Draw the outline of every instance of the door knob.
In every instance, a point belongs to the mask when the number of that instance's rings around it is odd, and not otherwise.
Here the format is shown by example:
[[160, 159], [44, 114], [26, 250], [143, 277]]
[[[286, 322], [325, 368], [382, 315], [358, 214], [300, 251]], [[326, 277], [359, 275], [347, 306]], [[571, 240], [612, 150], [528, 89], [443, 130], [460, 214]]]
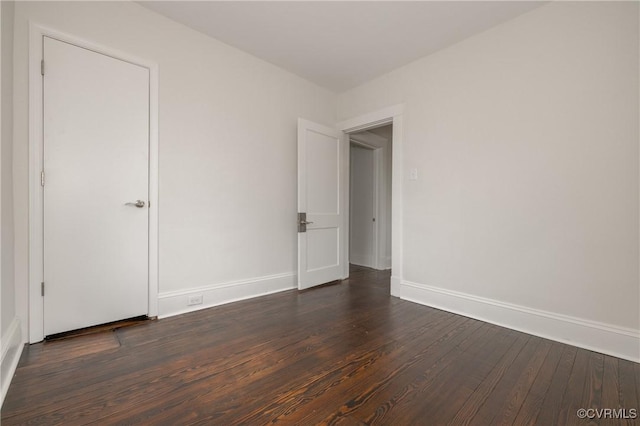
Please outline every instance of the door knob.
[[298, 213], [298, 232], [306, 232], [306, 226], [314, 223], [311, 221], [307, 221], [306, 218], [306, 213]]
[[141, 200], [137, 200], [134, 204], [134, 202], [129, 202], [125, 203], [125, 205], [130, 206], [134, 206], [138, 208], [142, 208], [146, 205], [145, 201]]

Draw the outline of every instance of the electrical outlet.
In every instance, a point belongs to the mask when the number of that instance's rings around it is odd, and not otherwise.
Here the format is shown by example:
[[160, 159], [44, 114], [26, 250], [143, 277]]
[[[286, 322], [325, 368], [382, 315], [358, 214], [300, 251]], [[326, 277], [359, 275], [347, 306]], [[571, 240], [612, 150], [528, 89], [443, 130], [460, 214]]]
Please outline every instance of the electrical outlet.
[[195, 305], [198, 305], [203, 303], [203, 295], [199, 294], [201, 295], [196, 295], [188, 296], [187, 306]]

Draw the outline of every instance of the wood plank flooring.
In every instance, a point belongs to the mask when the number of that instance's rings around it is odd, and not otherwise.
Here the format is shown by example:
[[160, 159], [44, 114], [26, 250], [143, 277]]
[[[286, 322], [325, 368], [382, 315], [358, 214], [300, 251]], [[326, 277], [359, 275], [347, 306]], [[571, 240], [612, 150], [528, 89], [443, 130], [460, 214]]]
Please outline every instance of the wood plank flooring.
[[626, 409], [627, 417], [640, 407], [640, 364], [573, 347], [390, 297], [388, 273], [353, 266], [350, 280], [301, 292], [289, 291], [96, 334], [36, 344], [26, 347], [1, 411], [1, 425], [138, 425], [262, 425], [274, 423], [289, 425], [513, 425], [640, 425], [638, 419], [579, 419], [576, 413], [579, 408]]

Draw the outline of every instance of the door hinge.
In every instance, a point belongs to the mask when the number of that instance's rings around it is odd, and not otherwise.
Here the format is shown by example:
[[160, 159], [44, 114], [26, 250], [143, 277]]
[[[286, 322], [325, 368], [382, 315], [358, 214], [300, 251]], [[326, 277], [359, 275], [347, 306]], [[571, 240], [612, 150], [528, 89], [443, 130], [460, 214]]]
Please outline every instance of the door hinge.
[[45, 172], [43, 171], [41, 171], [41, 186], [44, 186], [45, 184]]
[[41, 63], [41, 75], [44, 76], [45, 74], [45, 68], [44, 61], [42, 58]]
[[44, 298], [45, 292], [45, 283], [43, 282], [41, 282], [41, 294]]

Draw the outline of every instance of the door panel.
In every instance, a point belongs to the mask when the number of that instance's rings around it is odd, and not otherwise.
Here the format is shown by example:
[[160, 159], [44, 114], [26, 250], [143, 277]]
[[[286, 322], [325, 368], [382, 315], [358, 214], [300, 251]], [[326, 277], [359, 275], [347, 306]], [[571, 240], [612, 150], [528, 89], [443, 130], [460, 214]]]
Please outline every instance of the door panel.
[[334, 137], [316, 132], [312, 130], [308, 130], [306, 134], [306, 142], [307, 198], [307, 213], [335, 215], [339, 213], [340, 200], [339, 181], [339, 166], [338, 162], [340, 151], [340, 140]]
[[[44, 190], [44, 334], [48, 335], [148, 313], [148, 271], [149, 75], [148, 69], [44, 36], [44, 58], [46, 69], [44, 80], [44, 168], [46, 180]], [[137, 200], [145, 201], [143, 209], [125, 203]]]
[[344, 136], [341, 132], [301, 119], [298, 124], [298, 211], [306, 214], [306, 232], [298, 232], [298, 288], [302, 289], [325, 283], [345, 277], [345, 202], [345, 150], [346, 144]]
[[331, 267], [339, 264], [339, 232], [338, 228], [326, 228], [324, 229], [314, 229], [310, 233], [308, 229], [307, 242], [308, 247], [307, 262], [307, 271], [313, 271], [319, 270], [325, 267]]

